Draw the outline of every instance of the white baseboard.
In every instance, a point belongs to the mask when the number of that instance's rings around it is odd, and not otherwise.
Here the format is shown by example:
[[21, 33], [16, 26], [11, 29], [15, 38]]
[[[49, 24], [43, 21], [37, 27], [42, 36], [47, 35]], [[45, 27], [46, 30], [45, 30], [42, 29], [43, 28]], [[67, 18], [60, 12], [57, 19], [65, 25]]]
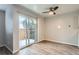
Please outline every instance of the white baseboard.
[[13, 52], [7, 45], [4, 45], [12, 54]]
[[78, 46], [79, 47], [78, 45], [69, 43], [57, 41], [48, 39], [45, 39], [52, 42], [55, 42], [65, 44], [76, 46]]
[[14, 51], [13, 50], [13, 54], [14, 54], [19, 51], [21, 50], [19, 49]]
[[7, 45], [3, 44], [0, 43], [0, 47], [1, 47], [5, 46], [12, 54], [13, 52]]
[[40, 39], [42, 40], [38, 40], [37, 43], [44, 40], [45, 39]]

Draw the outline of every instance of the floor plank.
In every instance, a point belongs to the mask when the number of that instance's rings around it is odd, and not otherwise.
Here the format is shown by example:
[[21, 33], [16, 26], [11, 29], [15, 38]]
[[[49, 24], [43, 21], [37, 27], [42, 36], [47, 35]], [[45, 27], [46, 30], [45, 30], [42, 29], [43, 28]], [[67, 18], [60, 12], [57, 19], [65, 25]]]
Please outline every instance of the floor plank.
[[58, 43], [54, 42], [46, 41], [42, 41], [36, 44], [34, 44], [30, 46], [23, 49], [16, 53], [16, 55], [79, 55], [79, 48], [78, 47], [65, 44]]

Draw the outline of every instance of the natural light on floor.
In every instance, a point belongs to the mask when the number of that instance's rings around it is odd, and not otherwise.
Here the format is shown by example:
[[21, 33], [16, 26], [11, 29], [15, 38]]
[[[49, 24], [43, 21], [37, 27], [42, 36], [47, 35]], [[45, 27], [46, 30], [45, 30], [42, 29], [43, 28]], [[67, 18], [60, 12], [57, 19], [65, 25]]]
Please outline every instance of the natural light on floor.
[[24, 40], [20, 40], [19, 43], [19, 48], [22, 48], [30, 44], [34, 43], [34, 39], [29, 39], [29, 42], [27, 38], [25, 41], [25, 38]]

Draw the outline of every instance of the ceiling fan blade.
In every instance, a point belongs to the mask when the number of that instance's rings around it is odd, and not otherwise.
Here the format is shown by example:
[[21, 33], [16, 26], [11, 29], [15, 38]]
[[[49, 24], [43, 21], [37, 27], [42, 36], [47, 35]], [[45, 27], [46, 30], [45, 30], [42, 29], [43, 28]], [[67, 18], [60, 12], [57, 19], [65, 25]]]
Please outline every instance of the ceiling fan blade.
[[44, 11], [46, 12], [41, 12], [44, 13], [49, 13], [51, 11]]
[[57, 10], [58, 8], [58, 6], [54, 7], [54, 10]]

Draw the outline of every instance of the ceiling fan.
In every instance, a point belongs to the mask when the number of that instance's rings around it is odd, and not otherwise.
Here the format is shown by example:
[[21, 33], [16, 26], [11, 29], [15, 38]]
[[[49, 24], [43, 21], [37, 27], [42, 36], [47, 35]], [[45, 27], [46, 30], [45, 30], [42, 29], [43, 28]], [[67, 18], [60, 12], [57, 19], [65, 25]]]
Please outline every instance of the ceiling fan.
[[57, 6], [55, 7], [50, 7], [48, 11], [42, 12], [43, 13], [48, 13], [50, 15], [55, 14], [53, 15], [57, 14], [54, 12], [60, 7]]

